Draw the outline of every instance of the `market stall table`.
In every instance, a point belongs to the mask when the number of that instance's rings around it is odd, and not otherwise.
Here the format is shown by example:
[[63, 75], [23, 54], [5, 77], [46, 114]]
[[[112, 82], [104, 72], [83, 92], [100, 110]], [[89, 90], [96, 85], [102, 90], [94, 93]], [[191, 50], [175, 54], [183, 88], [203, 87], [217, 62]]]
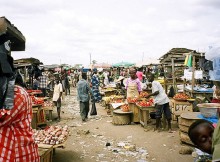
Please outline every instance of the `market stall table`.
[[188, 93], [191, 97], [196, 98], [199, 96], [201, 96], [205, 98], [205, 100], [208, 100], [206, 101], [211, 102], [211, 98], [213, 97], [213, 91], [200, 91], [190, 90], [186, 88], [184, 89], [186, 93]]
[[192, 106], [193, 105], [186, 100], [180, 100], [174, 99], [170, 99], [170, 103], [172, 114], [173, 114], [172, 117], [173, 120], [176, 120], [176, 116], [178, 116], [182, 113], [187, 111], [191, 111], [191, 112], [193, 111]]
[[44, 109], [43, 109], [41, 104], [33, 104], [32, 107], [33, 116], [31, 126], [32, 124], [32, 128], [35, 129], [37, 128], [37, 126], [45, 124], [47, 124], [46, 122]]
[[150, 118], [149, 117], [149, 112], [153, 110], [155, 110], [155, 106], [143, 107], [137, 104], [138, 110], [139, 108], [139, 113], [140, 123], [144, 128], [147, 127], [147, 122], [148, 122]]
[[53, 145], [51, 145], [39, 144], [38, 147], [38, 151], [40, 158], [40, 162], [52, 162], [53, 154]]

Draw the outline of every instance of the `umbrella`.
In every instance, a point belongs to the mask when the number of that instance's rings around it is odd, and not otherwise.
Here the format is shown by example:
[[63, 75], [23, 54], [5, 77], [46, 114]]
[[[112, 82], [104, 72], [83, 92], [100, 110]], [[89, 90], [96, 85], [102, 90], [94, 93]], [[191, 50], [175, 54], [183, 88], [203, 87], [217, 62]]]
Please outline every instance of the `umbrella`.
[[134, 63], [126, 62], [122, 62], [124, 61], [117, 63], [116, 63], [111, 66], [116, 67], [128, 67], [134, 65]]

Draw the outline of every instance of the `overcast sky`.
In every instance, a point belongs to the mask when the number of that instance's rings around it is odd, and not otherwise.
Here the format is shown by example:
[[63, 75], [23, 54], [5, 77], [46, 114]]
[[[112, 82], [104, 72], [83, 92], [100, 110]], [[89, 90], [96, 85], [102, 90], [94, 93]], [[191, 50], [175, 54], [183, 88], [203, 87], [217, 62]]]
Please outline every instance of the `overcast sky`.
[[45, 64], [56, 64], [65, 63], [73, 65], [79, 63], [86, 65], [90, 62], [89, 55], [99, 63], [105, 62], [108, 63], [116, 63], [122, 61], [137, 62], [148, 59], [158, 58], [167, 52], [172, 48], [176, 47], [193, 49], [202, 52], [207, 50], [209, 46], [217, 45], [220, 41], [220, 0], [37, 0], [6, 0], [1, 2], [0, 16], [4, 16], [20, 30], [26, 38], [26, 50], [21, 52], [13, 52], [12, 55], [15, 59], [31, 57], [35, 57]]

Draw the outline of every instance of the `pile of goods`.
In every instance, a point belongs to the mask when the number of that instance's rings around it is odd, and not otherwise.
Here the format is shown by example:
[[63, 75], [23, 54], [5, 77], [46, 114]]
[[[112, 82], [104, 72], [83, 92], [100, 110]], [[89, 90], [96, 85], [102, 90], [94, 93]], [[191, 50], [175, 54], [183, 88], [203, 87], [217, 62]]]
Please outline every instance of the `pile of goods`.
[[40, 90], [27, 90], [26, 89], [27, 93], [32, 94], [39, 94], [43, 92]]
[[147, 107], [155, 105], [154, 104], [154, 102], [153, 98], [148, 99], [150, 100], [144, 101], [140, 101], [136, 103], [138, 106], [143, 107]]
[[34, 132], [34, 138], [36, 143], [41, 144], [39, 143], [43, 144], [56, 145], [61, 144], [65, 142], [69, 133], [68, 128], [68, 126], [65, 126], [63, 127], [59, 125], [57, 126], [51, 126], [48, 128], [44, 130], [33, 130]]
[[121, 106], [120, 107], [123, 112], [129, 112], [130, 111], [129, 106], [130, 105], [126, 104]]
[[33, 104], [36, 105], [40, 104], [41, 105], [45, 104], [44, 103], [44, 99], [45, 98], [41, 97], [30, 96]]
[[136, 103], [138, 100], [138, 98], [136, 97], [133, 98], [129, 97], [127, 99], [128, 104], [129, 103]]
[[148, 96], [148, 93], [143, 91], [142, 91], [139, 96], [140, 98], [144, 98]]
[[104, 100], [106, 104], [113, 103], [120, 103], [124, 102], [124, 98], [123, 100], [124, 96], [118, 95], [112, 95], [108, 97], [103, 97], [102, 100]]
[[173, 98], [173, 99], [178, 100], [187, 101], [185, 100], [190, 99], [190, 96], [186, 95], [188, 94], [182, 93], [177, 93]]
[[53, 107], [53, 102], [51, 101], [44, 101], [43, 106], [44, 107]]

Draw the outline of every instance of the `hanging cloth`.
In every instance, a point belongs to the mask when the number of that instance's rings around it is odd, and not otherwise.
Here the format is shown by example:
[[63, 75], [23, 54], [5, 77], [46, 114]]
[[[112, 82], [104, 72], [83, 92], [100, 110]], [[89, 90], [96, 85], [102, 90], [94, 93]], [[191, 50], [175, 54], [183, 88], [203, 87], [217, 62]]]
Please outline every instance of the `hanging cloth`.
[[192, 67], [192, 54], [190, 54], [188, 59], [187, 64], [188, 67]]
[[184, 62], [184, 64], [186, 67], [188, 62], [189, 56], [189, 54], [187, 54]]

